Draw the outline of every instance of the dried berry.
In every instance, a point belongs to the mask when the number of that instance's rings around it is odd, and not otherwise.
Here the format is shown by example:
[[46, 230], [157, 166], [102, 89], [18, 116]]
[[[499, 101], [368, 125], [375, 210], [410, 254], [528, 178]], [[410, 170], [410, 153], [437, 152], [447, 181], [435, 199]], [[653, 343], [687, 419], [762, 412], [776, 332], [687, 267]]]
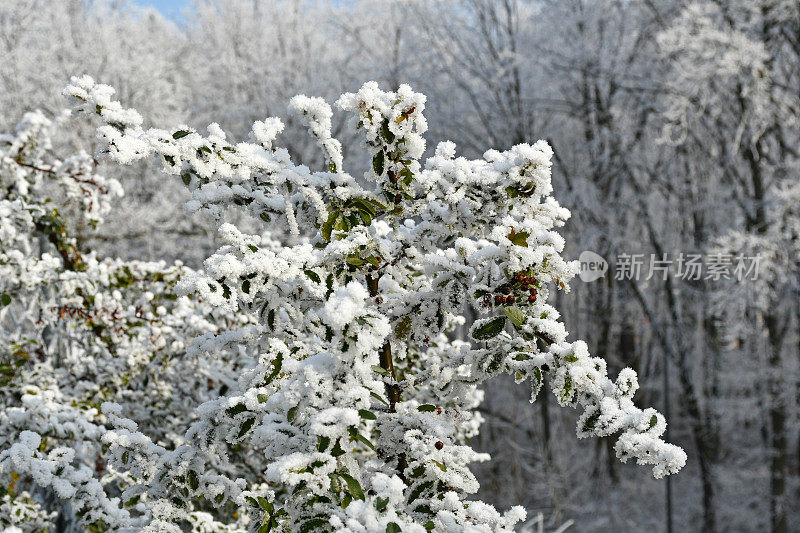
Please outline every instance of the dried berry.
[[438, 450], [440, 450], [442, 449], [444, 445], [443, 442], [439, 441], [438, 440], [435, 444], [435, 448]]

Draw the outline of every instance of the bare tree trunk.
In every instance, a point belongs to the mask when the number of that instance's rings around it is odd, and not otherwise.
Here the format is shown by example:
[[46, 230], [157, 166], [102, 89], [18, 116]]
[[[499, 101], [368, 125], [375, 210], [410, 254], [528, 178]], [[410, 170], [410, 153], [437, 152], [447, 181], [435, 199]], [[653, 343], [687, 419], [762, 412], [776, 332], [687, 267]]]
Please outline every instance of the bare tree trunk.
[[786, 482], [788, 459], [788, 454], [785, 423], [786, 419], [781, 355], [783, 334], [779, 326], [777, 314], [767, 313], [764, 318], [768, 334], [770, 348], [769, 359], [769, 383], [768, 387], [769, 409], [769, 416], [771, 428], [770, 447], [770, 507], [771, 529], [773, 533], [788, 533]]

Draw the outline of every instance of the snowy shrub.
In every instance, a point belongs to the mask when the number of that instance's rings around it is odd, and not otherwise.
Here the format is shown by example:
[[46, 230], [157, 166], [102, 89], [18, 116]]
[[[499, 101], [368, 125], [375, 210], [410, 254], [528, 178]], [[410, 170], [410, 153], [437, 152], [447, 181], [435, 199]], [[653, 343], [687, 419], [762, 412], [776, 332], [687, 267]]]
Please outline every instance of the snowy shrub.
[[[547, 380], [559, 404], [579, 408], [578, 437], [615, 435], [618, 458], [651, 465], [656, 478], [676, 472], [685, 464], [685, 452], [661, 439], [667, 423], [657, 411], [634, 406], [637, 378], [630, 368], [609, 379], [604, 360], [590, 356], [584, 341], [569, 342], [557, 310], [547, 303], [553, 290], [566, 290], [579, 265], [561, 258], [565, 240], [556, 231], [570, 215], [551, 195], [551, 148], [543, 141], [485, 153], [481, 160], [457, 157], [454, 143], [442, 142], [424, 162], [425, 96], [402, 84], [396, 92], [383, 92], [374, 81], [340, 98], [336, 106], [350, 115], [373, 164], [360, 180], [347, 173], [340, 142], [331, 136], [332, 109], [322, 99], [296, 96], [288, 110], [303, 120], [325, 156], [325, 168], [315, 170], [293, 163], [287, 150], [273, 146], [284, 125], [275, 117], [254, 124], [249, 142], [232, 143], [215, 123], [205, 135], [183, 125], [170, 130], [144, 129], [141, 115], [113, 100], [114, 89], [86, 77], [74, 78], [65, 91], [81, 111], [100, 116], [98, 156], [122, 164], [157, 156], [167, 174], [178, 176], [192, 193], [185, 210], [203, 212], [217, 223], [223, 246], [196, 272], [181, 266], [129, 264], [80, 255], [75, 241], [68, 240], [67, 254], [37, 256], [27, 242], [39, 235], [15, 219], [46, 216], [26, 207], [46, 174], [26, 165], [10, 151], [3, 154], [2, 185], [12, 193], [2, 202], [12, 239], [3, 239], [4, 267], [5, 313], [31, 317], [31, 306], [44, 310], [40, 323], [2, 332], [12, 343], [40, 342], [41, 329], [77, 322], [54, 338], [83, 337], [65, 361], [61, 349], [13, 370], [0, 419], [5, 448], [0, 453], [0, 474], [16, 483], [12, 498], [36, 491], [69, 501], [78, 521], [97, 530], [354, 532], [509, 531], [526, 516], [521, 506], [503, 512], [469, 497], [479, 489], [469, 463], [490, 459], [469, 446], [482, 421], [476, 411], [485, 381], [504, 373], [532, 384], [531, 402]], [[224, 218], [235, 209], [263, 222], [265, 231], [287, 228], [286, 243], [243, 233]], [[69, 197], [70, 167], [50, 162]], [[49, 310], [60, 305], [82, 309], [73, 316]], [[32, 521], [47, 521], [46, 510], [31, 510]], [[24, 193], [5, 183], [34, 182]], [[118, 315], [92, 314], [102, 305]], [[469, 341], [457, 340], [459, 331], [468, 331]], [[114, 274], [128, 267], [124, 283]], [[124, 322], [117, 334], [114, 315]]]

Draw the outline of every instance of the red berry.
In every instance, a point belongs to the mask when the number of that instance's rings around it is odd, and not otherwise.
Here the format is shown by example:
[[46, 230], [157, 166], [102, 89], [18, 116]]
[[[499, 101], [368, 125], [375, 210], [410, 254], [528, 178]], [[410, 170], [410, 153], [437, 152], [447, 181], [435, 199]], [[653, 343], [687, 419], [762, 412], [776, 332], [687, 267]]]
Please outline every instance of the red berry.
[[442, 449], [444, 445], [441, 441], [437, 441], [435, 444], [435, 448], [438, 450], [440, 450]]
[[495, 304], [497, 305], [501, 304], [504, 300], [504, 297], [500, 295], [495, 295]]
[[375, 302], [378, 304], [381, 304], [383, 302], [383, 298], [380, 296], [379, 296], [375, 298]]
[[515, 298], [514, 295], [510, 295], [505, 298], [506, 303], [510, 305], [514, 303], [515, 302]]
[[502, 285], [499, 290], [502, 294], [506, 294], [506, 295], [510, 293], [510, 287], [507, 285]]
[[528, 299], [529, 303], [533, 304], [536, 300], [536, 296], [532, 294], [531, 294]]

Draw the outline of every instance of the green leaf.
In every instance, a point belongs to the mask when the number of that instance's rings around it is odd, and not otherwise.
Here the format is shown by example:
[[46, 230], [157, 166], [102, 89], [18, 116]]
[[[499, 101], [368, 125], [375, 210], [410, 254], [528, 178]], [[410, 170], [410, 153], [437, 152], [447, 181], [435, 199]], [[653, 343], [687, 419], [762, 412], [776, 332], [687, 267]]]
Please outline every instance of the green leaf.
[[299, 404], [289, 409], [287, 413], [287, 419], [290, 423], [295, 418], [298, 408], [299, 408]]
[[345, 452], [342, 448], [340, 442], [341, 441], [337, 439], [336, 443], [335, 443], [333, 448], [330, 453], [335, 458], [345, 454]]
[[380, 512], [384, 511], [386, 508], [388, 504], [389, 500], [388, 498], [377, 497], [376, 499], [375, 508]]
[[388, 522], [386, 529], [386, 533], [401, 533], [401, 528], [396, 523], [392, 522], [390, 522], [389, 524]]
[[277, 377], [281, 370], [283, 357], [283, 353], [278, 353], [275, 359], [271, 362], [273, 369], [269, 376], [267, 376], [265, 380], [265, 384], [269, 384], [276, 377]]
[[236, 405], [227, 409], [226, 408], [226, 412], [229, 416], [233, 417], [247, 410], [247, 408], [244, 403], [240, 403]]
[[190, 470], [188, 473], [188, 477], [189, 485], [191, 489], [196, 491], [198, 489], [199, 485], [199, 480], [197, 475], [194, 471]]
[[335, 209], [329, 212], [328, 218], [321, 228], [321, 235], [326, 241], [330, 241], [331, 234], [335, 223], [339, 215], [339, 211]]
[[11, 303], [12, 299], [10, 295], [6, 293], [3, 293], [0, 297], [0, 302], [3, 306], [7, 306]]
[[373, 392], [370, 392], [370, 396], [374, 398], [379, 401], [385, 405], [389, 405], [387, 401], [377, 394]]
[[240, 429], [238, 434], [238, 438], [240, 438], [246, 434], [252, 427], [254, 424], [256, 419], [254, 418], [250, 418], [243, 424], [242, 425]]
[[388, 125], [388, 119], [384, 120], [381, 126], [381, 136], [385, 139], [387, 143], [391, 143], [394, 141], [395, 137], [394, 133], [391, 132]]
[[472, 337], [477, 340], [486, 340], [497, 336], [503, 329], [505, 324], [506, 318], [505, 316], [498, 316], [485, 322], [479, 327], [472, 332]]
[[521, 232], [517, 233], [513, 231], [508, 236], [512, 243], [518, 246], [524, 247], [528, 246], [527, 240], [530, 234], [527, 232]]
[[267, 512], [271, 514], [274, 510], [274, 505], [264, 498], [259, 496], [257, 499], [259, 507]]
[[368, 199], [362, 198], [354, 198], [354, 204], [358, 206], [362, 210], [368, 213], [373, 217], [377, 215], [377, 212], [374, 205]]
[[187, 136], [191, 133], [190, 132], [185, 130], [179, 130], [172, 134], [173, 139], [179, 139]]
[[370, 198], [364, 198], [365, 201], [375, 206], [377, 209], [382, 210], [386, 210], [386, 206], [378, 200]]
[[330, 438], [326, 436], [319, 436], [318, 439], [318, 444], [317, 448], [319, 452], [324, 452], [322, 451], [326, 450], [330, 443]]
[[650, 420], [648, 429], [651, 429], [657, 425], [658, 419], [656, 415], [653, 415]]
[[191, 176], [189, 173], [185, 173], [181, 175], [181, 177], [183, 182], [187, 187], [191, 182]]
[[437, 408], [433, 405], [429, 404], [424, 404], [417, 407], [418, 411], [423, 412], [429, 412], [437, 410], [435, 409]]
[[572, 397], [572, 383], [571, 374], [567, 373], [564, 379], [564, 384], [561, 396], [562, 403], [567, 403]]
[[513, 324], [517, 328], [521, 327], [526, 321], [527, 317], [524, 311], [520, 308], [512, 305], [513, 306], [507, 306], [503, 309], [505, 314]]
[[421, 484], [411, 491], [410, 495], [409, 493], [408, 504], [419, 498], [421, 494], [425, 491], [429, 489], [433, 486], [433, 481], [428, 481]]
[[375, 420], [377, 419], [376, 415], [372, 412], [368, 410], [362, 409], [358, 411], [361, 418], [368, 420]]
[[585, 432], [593, 431], [598, 420], [601, 414], [599, 410], [587, 417], [584, 423], [582, 430]]
[[328, 518], [313, 518], [303, 523], [299, 530], [300, 533], [309, 533], [318, 529], [323, 528], [329, 524]]
[[374, 371], [380, 374], [385, 376], [389, 376], [391, 375], [389, 371], [377, 365], [372, 365], [371, 368]]
[[411, 332], [412, 319], [410, 316], [406, 316], [398, 322], [395, 328], [395, 334], [398, 339], [401, 339], [407, 336]]
[[309, 279], [316, 283], [321, 283], [321, 281], [320, 277], [317, 273], [312, 270], [305, 270], [304, 272]]
[[425, 523], [423, 527], [427, 530], [430, 531], [434, 529], [435, 525], [433, 521], [431, 520], [429, 520], [429, 521]]
[[353, 500], [352, 496], [348, 493], [346, 493], [344, 497], [345, 498], [342, 498], [341, 506], [342, 508], [346, 508]]
[[542, 372], [540, 368], [534, 368], [531, 378], [532, 391], [531, 398], [531, 402], [535, 401], [542, 387], [543, 381], [543, 376]]
[[248, 280], [244, 280], [242, 283], [241, 287], [243, 292], [247, 294], [249, 294], [250, 286], [250, 281]]
[[358, 432], [356, 428], [351, 427], [347, 429], [352, 440], [358, 441], [364, 444], [370, 448], [374, 451], [377, 451], [373, 443], [366, 438]]
[[326, 294], [326, 298], [330, 296], [331, 293], [332, 295], [333, 289], [333, 284], [334, 278], [333, 273], [330, 273], [326, 278], [326, 287], [327, 289]]
[[257, 252], [259, 250], [258, 247], [257, 247], [253, 245], [248, 245], [248, 248], [253, 252]]
[[347, 474], [341, 472], [337, 474], [346, 482], [349, 491], [352, 496], [356, 499], [365, 500], [364, 492], [358, 481], [353, 477]]
[[383, 175], [384, 170], [385, 158], [385, 153], [381, 150], [374, 155], [373, 160], [373, 169], [375, 173], [379, 176]]

